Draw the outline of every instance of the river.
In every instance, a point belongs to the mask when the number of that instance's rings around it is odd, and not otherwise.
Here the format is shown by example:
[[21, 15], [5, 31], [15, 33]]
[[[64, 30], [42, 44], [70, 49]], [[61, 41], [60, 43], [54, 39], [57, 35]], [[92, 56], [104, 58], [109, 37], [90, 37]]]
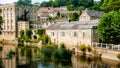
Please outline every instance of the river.
[[[120, 68], [120, 62], [113, 61], [105, 59], [95, 58], [92, 57], [78, 56], [73, 55], [71, 59], [71, 62], [65, 62], [67, 63], [59, 62], [46, 61], [40, 60], [33, 60], [29, 63], [25, 62], [29, 60], [24, 60], [26, 59], [25, 57], [21, 57], [20, 59], [19, 55], [20, 57], [19, 53], [20, 55], [19, 51], [18, 53], [16, 52], [20, 50], [19, 49], [16, 45], [0, 45], [1, 48], [2, 46], [2, 49], [0, 49], [0, 68]], [[13, 54], [14, 56], [11, 55]], [[15, 56], [14, 54], [15, 52]]]

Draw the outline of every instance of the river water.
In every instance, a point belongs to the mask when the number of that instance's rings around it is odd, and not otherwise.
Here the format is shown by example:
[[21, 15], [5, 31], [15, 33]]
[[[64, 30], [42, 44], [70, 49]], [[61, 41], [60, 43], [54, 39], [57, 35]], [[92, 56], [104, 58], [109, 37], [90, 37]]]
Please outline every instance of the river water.
[[20, 50], [16, 47], [16, 45], [0, 45], [0, 47], [2, 46], [2, 50], [0, 50], [0, 68], [120, 68], [120, 62], [113, 61], [105, 59], [95, 58], [88, 56], [90, 57], [80, 56], [72, 56], [71, 61], [72, 62], [63, 62], [65, 63], [61, 62], [56, 62], [48, 61], [38, 60], [34, 60], [29, 63], [26, 63], [27, 60], [25, 60], [25, 57], [19, 58], [19, 61], [18, 58], [20, 53], [18, 51], [18, 54], [13, 56], [11, 57], [13, 58], [7, 56], [11, 54], [8, 53], [14, 54], [15, 51], [15, 54], [17, 53], [16, 51]]

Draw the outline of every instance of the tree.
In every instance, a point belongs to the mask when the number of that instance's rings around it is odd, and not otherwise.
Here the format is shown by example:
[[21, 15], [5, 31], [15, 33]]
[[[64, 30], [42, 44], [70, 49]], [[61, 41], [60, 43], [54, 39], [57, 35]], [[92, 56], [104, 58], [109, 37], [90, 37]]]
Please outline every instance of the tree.
[[23, 38], [24, 38], [24, 30], [21, 30], [20, 33], [20, 37]]
[[119, 4], [120, 6], [120, 0], [104, 0], [103, 5], [102, 5], [105, 11], [108, 12], [114, 10], [119, 10], [120, 8]]
[[116, 12], [118, 11], [113, 11], [108, 13], [107, 13], [100, 19], [97, 30], [100, 38], [102, 41], [102, 42], [109, 43], [119, 44], [120, 43], [119, 38], [120, 40], [120, 11]]
[[32, 30], [26, 30], [25, 33], [25, 40], [26, 42], [30, 40], [32, 36]]
[[78, 21], [79, 20], [79, 16], [78, 13], [74, 13], [70, 15], [70, 20], [73, 21]]
[[73, 4], [69, 4], [68, 6], [67, 4], [67, 8], [69, 11], [73, 11], [75, 7], [74, 6]]
[[45, 29], [38, 29], [37, 32], [38, 35], [41, 35], [45, 33]]
[[18, 0], [17, 3], [18, 5], [23, 6], [32, 6], [32, 1], [30, 0]]

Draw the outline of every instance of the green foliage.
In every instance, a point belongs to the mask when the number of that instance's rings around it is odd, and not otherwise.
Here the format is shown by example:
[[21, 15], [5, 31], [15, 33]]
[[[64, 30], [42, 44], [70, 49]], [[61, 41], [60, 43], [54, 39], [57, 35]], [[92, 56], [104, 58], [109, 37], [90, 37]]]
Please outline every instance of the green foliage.
[[9, 59], [11, 59], [15, 56], [15, 52], [11, 50], [10, 51], [7, 55], [8, 60]]
[[[41, 3], [41, 6], [47, 7], [51, 6], [54, 7], [67, 6], [71, 4], [76, 7], [83, 6], [88, 8], [89, 7], [93, 6], [94, 4], [94, 0], [49, 0], [49, 2], [45, 2], [45, 1]], [[73, 7], [73, 9], [74, 9], [74, 8]]]
[[32, 30], [26, 30], [25, 33], [25, 41], [28, 42], [29, 42], [32, 37]]
[[42, 57], [43, 56], [44, 59], [45, 57], [53, 60], [54, 61], [61, 61], [62, 62], [71, 61], [71, 57], [72, 55], [71, 51], [66, 49], [64, 44], [62, 42], [60, 46], [62, 46], [58, 48], [56, 44], [51, 44], [44, 46], [43, 45], [40, 51]]
[[117, 11], [114, 11], [107, 13], [100, 19], [97, 30], [100, 38], [103, 42], [108, 43], [119, 44], [120, 42], [119, 43], [120, 34], [120, 30], [119, 32], [120, 26], [120, 14], [119, 16], [120, 12], [120, 11], [116, 12]]
[[51, 41], [48, 35], [47, 34], [43, 34], [42, 37], [41, 35], [39, 39], [42, 41], [42, 44], [45, 45], [49, 43], [51, 43]]
[[4, 50], [2, 49], [4, 48], [0, 46], [0, 51]]
[[55, 49], [56, 51], [56, 47], [49, 45], [51, 46], [44, 46], [40, 49], [42, 50], [40, 51], [43, 57], [51, 58], [52, 54], [54, 51]]
[[88, 9], [93, 10], [102, 11], [104, 9], [101, 9], [100, 5], [95, 5], [91, 7]]
[[120, 0], [104, 0], [103, 5], [102, 5], [104, 9], [104, 10], [108, 12], [113, 10], [118, 11], [120, 8], [119, 4], [120, 6]]
[[78, 13], [74, 13], [70, 15], [70, 20], [73, 21], [78, 21], [79, 20], [79, 16]]
[[22, 47], [20, 53], [21, 56], [25, 56], [25, 47]]
[[32, 48], [28, 46], [27, 46], [25, 50], [26, 50], [26, 55], [27, 59], [29, 59], [30, 62], [33, 56], [32, 55]]
[[38, 36], [39, 35], [45, 34], [45, 29], [38, 29], [37, 32]]
[[81, 44], [80, 46], [80, 50], [84, 52], [86, 51], [86, 45], [85, 44]]
[[[72, 55], [71, 51], [66, 49], [67, 48], [58, 48], [57, 50], [53, 52], [52, 57], [53, 60], [56, 61], [66, 62], [67, 61], [71, 61], [71, 55]], [[61, 59], [61, 60], [60, 61], [60, 59]]]
[[89, 51], [87, 52], [91, 52], [92, 50], [91, 46], [89, 45], [85, 48]]
[[32, 1], [30, 0], [18, 0], [17, 3], [18, 5], [23, 6], [32, 6]]
[[74, 6], [73, 4], [69, 4], [67, 7], [67, 8], [69, 11], [73, 11], [75, 7]]
[[120, 54], [117, 54], [117, 56], [120, 60]]
[[79, 8], [78, 6], [78, 10], [81, 12], [86, 9], [85, 8], [84, 6], [80, 6]]
[[20, 37], [23, 38], [24, 38], [24, 30], [21, 30], [20, 33]]
[[60, 46], [61, 50], [62, 49], [66, 48], [64, 43], [61, 43]]
[[60, 12], [59, 13], [58, 11], [57, 16], [60, 17]]

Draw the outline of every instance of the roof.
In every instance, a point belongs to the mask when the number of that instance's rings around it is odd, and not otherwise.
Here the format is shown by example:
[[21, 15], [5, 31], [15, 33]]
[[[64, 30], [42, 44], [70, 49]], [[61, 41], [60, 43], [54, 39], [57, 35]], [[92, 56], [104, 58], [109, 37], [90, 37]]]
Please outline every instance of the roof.
[[93, 27], [98, 25], [98, 21], [100, 20], [92, 20], [90, 21], [83, 21], [79, 22], [81, 21], [73, 22], [69, 22], [71, 23], [66, 22], [53, 24], [46, 29], [47, 30], [76, 30], [85, 29], [89, 29], [93, 28]]
[[86, 9], [84, 12], [88, 13], [89, 16], [99, 18], [103, 16], [104, 14], [104, 12], [102, 11], [88, 10]]

